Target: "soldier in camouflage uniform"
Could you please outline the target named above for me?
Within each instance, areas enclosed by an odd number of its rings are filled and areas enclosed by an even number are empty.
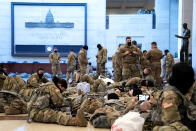
[[[76,68],[76,60],[77,56],[76,55],[73,51],[73,49],[71,49],[69,53],[67,65],[67,71],[66,78],[67,82],[69,82],[70,74],[72,74],[72,82],[74,78],[74,71]]]
[[[72,117],[72,115],[65,112],[62,112],[61,109],[64,106],[63,101],[64,99],[62,95],[62,90],[63,88],[67,88],[67,84],[65,80],[57,79],[58,80],[53,79],[53,82],[49,82],[43,85],[42,86],[39,91],[40,92],[35,92],[40,94],[33,95],[29,103],[28,102],[29,119],[29,123],[32,120],[36,122],[52,123],[56,123],[61,125],[70,126],[76,126],[85,127],[87,126],[87,122],[81,109],[77,111],[77,115],[76,117]]]
[[[35,89],[40,87],[41,84],[49,82],[49,81],[44,75],[44,70],[43,68],[39,68],[36,73],[35,73],[27,80],[27,84],[26,84],[25,88],[22,88],[19,93],[19,94],[23,96],[26,101],[30,101],[29,100],[32,94]]]
[[[85,45],[80,51],[78,57],[79,64],[80,66],[80,72],[82,77],[84,74],[86,74],[86,70],[88,62],[88,59],[86,53],[88,49],[88,46]]]
[[[168,51],[170,50],[165,50],[166,60],[165,64],[166,62],[166,81],[168,79],[171,73],[173,65],[174,65],[174,60],[173,55]]]
[[[49,56],[49,60],[52,65],[52,70],[53,76],[56,76],[57,73],[59,78],[61,77],[60,59],[61,57],[60,58],[60,54],[56,53],[58,52],[58,49],[56,48],[54,48],[54,53],[51,53]]]
[[[119,44],[118,49],[114,55],[113,58],[113,62],[114,76],[114,81],[117,82],[121,81],[122,79],[122,59],[120,55],[120,50],[121,44],[120,46]]]
[[[137,48],[131,45],[131,37],[127,37],[126,40],[126,45],[120,48],[120,54],[122,57],[123,68],[122,71],[123,80],[129,79],[133,77],[140,77],[140,71],[137,65],[138,60],[137,57],[138,59],[137,55],[138,57],[138,52]]]
[[[4,81],[6,79],[7,73],[5,71],[5,67],[2,65],[0,65],[0,91],[3,87]]]
[[[107,49],[104,48],[100,45],[102,44],[98,44],[97,46],[98,50],[97,57],[96,55],[97,61],[97,76],[101,75],[104,76],[105,76],[105,64],[107,61]]]
[[[144,56],[140,48],[137,47],[137,41],[133,40],[132,42],[132,46],[136,47],[137,48],[138,56],[137,54],[138,59],[137,57],[138,61],[138,66],[140,70],[141,75],[142,73],[142,69],[146,67],[143,67],[145,62]]]
[[[15,78],[11,77],[12,76],[7,76],[5,80],[3,85],[2,92],[3,96],[0,99],[1,102],[0,107],[1,108],[0,110],[1,112],[5,112],[8,115],[12,115],[28,113],[27,112],[26,106],[27,107],[26,103],[22,97],[18,94],[20,91],[20,90],[25,88],[26,87],[26,83],[25,82],[21,77],[17,75]]]
[[[172,70],[172,75],[169,80],[169,85],[166,86],[160,95],[157,101],[158,104],[157,107],[156,113],[153,113],[152,117],[153,122],[155,122],[155,125],[158,124],[156,127],[154,127],[153,131],[167,131],[171,130],[178,131],[184,131],[195,130],[196,128],[196,105],[195,105],[185,97],[185,96],[193,84],[194,80],[194,73],[193,68],[184,63],[179,63],[175,65],[174,66]]]
[[[160,76],[161,72],[161,63],[160,61],[162,57],[162,51],[157,48],[157,44],[156,42],[152,42],[151,45],[152,49],[148,51],[146,58],[150,61],[150,65],[152,70],[152,74],[156,81],[156,87],[160,88],[161,84],[161,80]]]

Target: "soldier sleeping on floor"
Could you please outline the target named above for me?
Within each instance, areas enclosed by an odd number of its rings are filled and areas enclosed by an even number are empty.
[[[194,124],[196,116],[195,113],[195,96],[196,84],[193,84],[194,80],[194,74],[192,68],[186,66],[180,63],[179,65],[175,65],[168,86],[167,84],[163,91],[153,87],[154,82],[151,82],[138,77],[132,78],[126,81],[117,82],[110,84],[106,84],[103,80],[99,79],[94,80],[92,77],[85,75],[79,79],[88,83],[89,83],[91,89],[89,93],[82,90],[78,90],[77,87],[71,87],[67,89],[67,84],[65,80],[54,77],[52,81],[50,82],[40,84],[38,88],[35,89],[27,105],[28,115],[29,117],[28,122],[32,122],[55,123],[67,126],[77,126],[86,127],[88,119],[92,125],[97,128],[110,128],[116,119],[124,115],[130,111],[139,112],[141,116],[146,120],[142,130],[152,130],[156,131],[167,130],[191,130],[195,129]],[[20,82],[21,87],[15,86],[19,83],[15,82],[21,77],[6,77],[3,88],[5,90],[19,92],[24,83]],[[15,103],[3,107],[3,109],[11,109],[17,105],[15,101],[15,95],[13,99],[8,99]],[[26,103],[17,103],[21,105],[13,108],[16,109],[22,109],[21,104],[24,108]],[[187,87],[186,91],[182,91],[181,84],[183,87]],[[176,72],[182,72],[176,75]],[[187,79],[183,80],[185,75]],[[176,81],[180,82],[180,85],[176,82]],[[23,113],[22,111],[16,113]],[[10,95],[10,93],[4,93]],[[9,111],[13,113],[15,111]]]

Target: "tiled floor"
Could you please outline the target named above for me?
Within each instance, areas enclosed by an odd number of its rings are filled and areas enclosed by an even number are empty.
[[[49,124],[35,123],[31,123],[29,124],[25,121],[27,120],[0,120],[0,131],[110,131],[110,129],[97,129],[93,128],[91,125],[87,125],[89,126],[85,128],[78,127],[64,126],[63,126],[55,124]]]

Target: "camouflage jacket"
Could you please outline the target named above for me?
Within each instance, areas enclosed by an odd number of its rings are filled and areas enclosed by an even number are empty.
[[[49,56],[49,60],[52,65],[60,64],[59,63],[60,57],[60,54],[56,53],[51,53]]]
[[[76,60],[77,56],[76,55],[74,52],[70,52],[68,58],[68,59],[67,65],[70,66],[76,66]]]
[[[34,93],[31,98],[29,102],[28,103],[28,111],[31,111],[33,109],[39,109],[39,110],[41,109],[50,108],[54,109],[62,107],[63,103],[63,96],[59,89],[55,86],[53,82],[48,82],[44,84],[42,84],[40,88],[35,90]]]
[[[137,52],[138,51],[136,47],[135,46],[131,46],[125,45],[121,47],[120,50],[120,56],[121,54],[123,64],[134,64],[138,62],[138,55],[133,53],[135,50]],[[129,51],[129,54],[125,54],[126,51]]]
[[[114,55],[113,62],[113,68],[115,68],[117,66],[118,67],[122,66],[122,58],[120,54],[120,51],[118,49]]]
[[[88,63],[88,59],[86,55],[86,50],[82,48],[79,53],[78,57],[79,65],[82,66],[86,66]]]
[[[174,59],[171,53],[168,53],[166,57],[166,67],[167,67],[171,68],[174,64]]]
[[[39,87],[42,83],[46,83],[50,81],[45,77],[44,76],[40,79],[37,73],[34,73],[27,81],[27,88],[39,88]]]
[[[6,78],[6,76],[2,74],[0,74],[0,91],[3,87],[3,85]]]
[[[181,94],[179,90],[173,86],[169,85],[168,84],[162,92],[161,92],[158,100],[157,103],[158,104],[156,110],[152,112],[151,120],[156,124],[154,125],[161,125],[159,124],[167,125],[176,122],[180,121],[185,125],[191,129],[194,125],[195,127],[196,115],[196,105],[195,105],[191,102],[182,94]]]
[[[149,60],[151,62],[160,62],[160,61],[162,58],[162,51],[157,48],[153,48],[155,49],[152,49],[148,51],[146,56],[147,60]]]
[[[107,61],[107,49],[103,48],[102,49],[98,51],[97,56],[97,63],[102,64],[102,63],[106,63]]]

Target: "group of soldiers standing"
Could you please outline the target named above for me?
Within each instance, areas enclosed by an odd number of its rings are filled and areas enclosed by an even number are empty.
[[[160,88],[161,86],[161,82],[162,80],[160,76],[161,74],[161,60],[163,57],[162,52],[159,48],[158,50],[157,44],[156,42],[152,42],[151,45],[152,50],[142,52],[137,46],[137,42],[136,41],[132,41],[131,43],[131,37],[127,37],[126,40],[126,45],[119,45],[118,49],[114,55],[113,56],[114,79],[116,81],[120,81],[128,79],[135,77],[143,77],[143,70],[146,68],[150,68],[152,72],[152,74],[155,80],[156,86],[156,87]],[[169,78],[169,76],[171,73],[172,66],[174,65],[174,59],[172,55],[170,54],[168,50],[165,50],[165,54],[166,58],[164,62],[165,64],[165,73],[168,75],[166,75],[164,80]]]
[[[113,57],[114,81],[105,77],[105,64],[107,61],[107,50],[99,44],[97,45],[98,51],[96,58],[97,58],[97,72],[93,75],[86,74],[88,59],[86,53],[88,49],[86,45],[81,49],[77,57],[73,50],[70,50],[68,58],[67,69],[67,75],[66,80],[60,78],[60,63],[59,65],[60,56],[57,52],[57,48],[54,49],[54,53],[50,54],[50,61],[52,65],[53,78],[50,82],[44,75],[44,69],[40,68],[25,82],[20,76],[10,77],[6,72],[6,68],[2,66],[0,69],[0,112],[4,112],[7,114],[15,114],[28,113],[28,122],[56,123],[61,125],[87,127],[88,121],[96,128],[115,128],[116,126],[112,126],[117,119],[124,116],[129,112],[138,112],[145,121],[143,128],[144,131],[187,131],[196,129],[196,84],[194,78],[194,72],[191,66],[184,63],[178,63],[174,65],[173,57],[168,50],[165,50],[165,58],[166,76],[165,74],[166,85],[161,87],[161,80],[160,76],[161,72],[161,67],[162,51],[157,48],[157,42],[151,42],[151,50],[142,52],[137,46],[137,41],[131,41],[131,37],[126,37],[126,45],[119,45],[118,49]],[[81,69],[75,73],[77,58]],[[72,83],[68,84],[71,73],[72,75]],[[58,77],[55,76],[57,72]]]

